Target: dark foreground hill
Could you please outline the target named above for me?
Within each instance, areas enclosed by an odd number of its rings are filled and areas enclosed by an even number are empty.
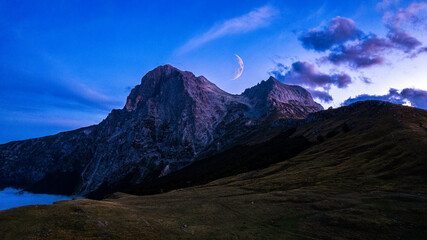
[[[21,207],[0,212],[0,239],[7,239],[424,239],[427,235],[427,111],[376,101],[367,101],[340,108],[314,113],[292,131],[287,131],[266,142],[253,142],[251,147],[239,147],[193,164],[150,185],[146,191],[170,190],[186,184],[190,185],[202,183],[207,184],[172,190],[163,194],[140,196],[122,193],[115,193],[101,201],[85,199],[58,202],[52,205]],[[292,151],[286,150],[292,139],[301,139],[303,148]],[[143,194],[148,193],[140,186],[134,186],[132,191]],[[231,160],[230,168],[224,163]]]

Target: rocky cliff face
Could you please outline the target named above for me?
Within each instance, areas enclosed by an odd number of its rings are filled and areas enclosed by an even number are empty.
[[[303,119],[310,113],[322,110],[322,106],[314,102],[310,94],[304,89],[298,86],[288,86],[271,78],[247,90],[240,95],[232,95],[222,90],[202,76],[196,77],[191,72],[181,71],[168,64],[152,70],[143,77],[140,84],[132,90],[123,109],[113,111],[98,125],[46,137],[4,144],[0,146],[0,188],[10,186],[25,188],[38,192],[69,194],[86,194],[101,188],[110,188],[119,183],[138,184],[149,178],[155,178],[181,168],[198,159],[231,147],[254,132],[280,119]]]

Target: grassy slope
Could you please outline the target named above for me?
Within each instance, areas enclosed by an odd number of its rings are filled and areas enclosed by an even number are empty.
[[[420,239],[427,236],[427,189],[425,183],[427,179],[427,111],[387,104],[369,102],[322,113],[318,119],[298,129],[294,136],[304,136],[311,141],[318,143],[294,157],[265,168],[217,180],[205,185],[175,190],[161,195],[139,196],[117,193],[102,201],[83,199],[59,202],[53,205],[27,206],[0,212],[0,239],[331,239]]]

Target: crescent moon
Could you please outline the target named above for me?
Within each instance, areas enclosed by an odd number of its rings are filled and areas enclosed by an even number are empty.
[[[244,68],[244,64],[241,58],[236,54],[234,55],[236,56],[238,61],[239,67],[240,68],[236,69],[236,73],[233,79],[231,80],[235,80],[241,76],[243,72]]]

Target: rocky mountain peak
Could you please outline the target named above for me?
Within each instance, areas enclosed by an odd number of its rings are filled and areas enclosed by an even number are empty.
[[[70,192],[78,194],[85,194],[102,189],[109,191],[119,184],[134,184],[175,171],[202,157],[206,157],[241,143],[243,139],[247,140],[249,136],[255,136],[258,131],[269,128],[271,123],[281,119],[301,119],[324,108],[314,102],[310,94],[303,88],[284,84],[271,77],[239,95],[230,94],[222,90],[202,76],[196,76],[190,72],[180,70],[170,65],[163,65],[152,70],[141,79],[141,83],[133,88],[123,109],[112,111],[106,119],[99,124],[91,127],[89,135],[83,129],[48,137],[0,146],[0,168],[4,174],[0,176],[0,183],[21,188],[40,186],[48,186],[44,183],[57,182],[60,189],[60,178],[72,183]],[[18,163],[30,174],[24,176],[15,170],[13,162]],[[46,188],[52,193],[61,193],[50,185]],[[23,151],[20,146],[26,146]]]
[[[273,77],[269,77],[269,79],[265,81],[261,81],[260,83],[253,87],[245,90],[242,95],[250,99],[257,105],[265,105],[269,103],[275,104],[273,103],[291,104],[299,106],[312,106],[314,111],[318,111],[323,110],[322,106],[314,101],[310,93],[302,87],[294,85],[288,85],[283,83],[279,81]]]
[[[163,82],[172,79],[175,81],[185,82],[186,81],[193,81],[198,78],[191,72],[186,71],[182,71],[169,64],[165,64],[167,65],[161,65],[150,71],[141,79],[141,85],[148,84],[155,84]]]
[[[141,84],[133,88],[127,99],[125,107],[126,110],[131,111],[136,109],[139,102],[157,98],[162,101],[173,101],[177,103],[184,97],[190,97],[196,99],[202,97],[208,97],[205,95],[213,95],[209,97],[231,95],[220,89],[214,84],[209,81],[203,76],[196,77],[192,72],[182,71],[168,64],[166,65],[160,66],[147,73],[141,80]]]

